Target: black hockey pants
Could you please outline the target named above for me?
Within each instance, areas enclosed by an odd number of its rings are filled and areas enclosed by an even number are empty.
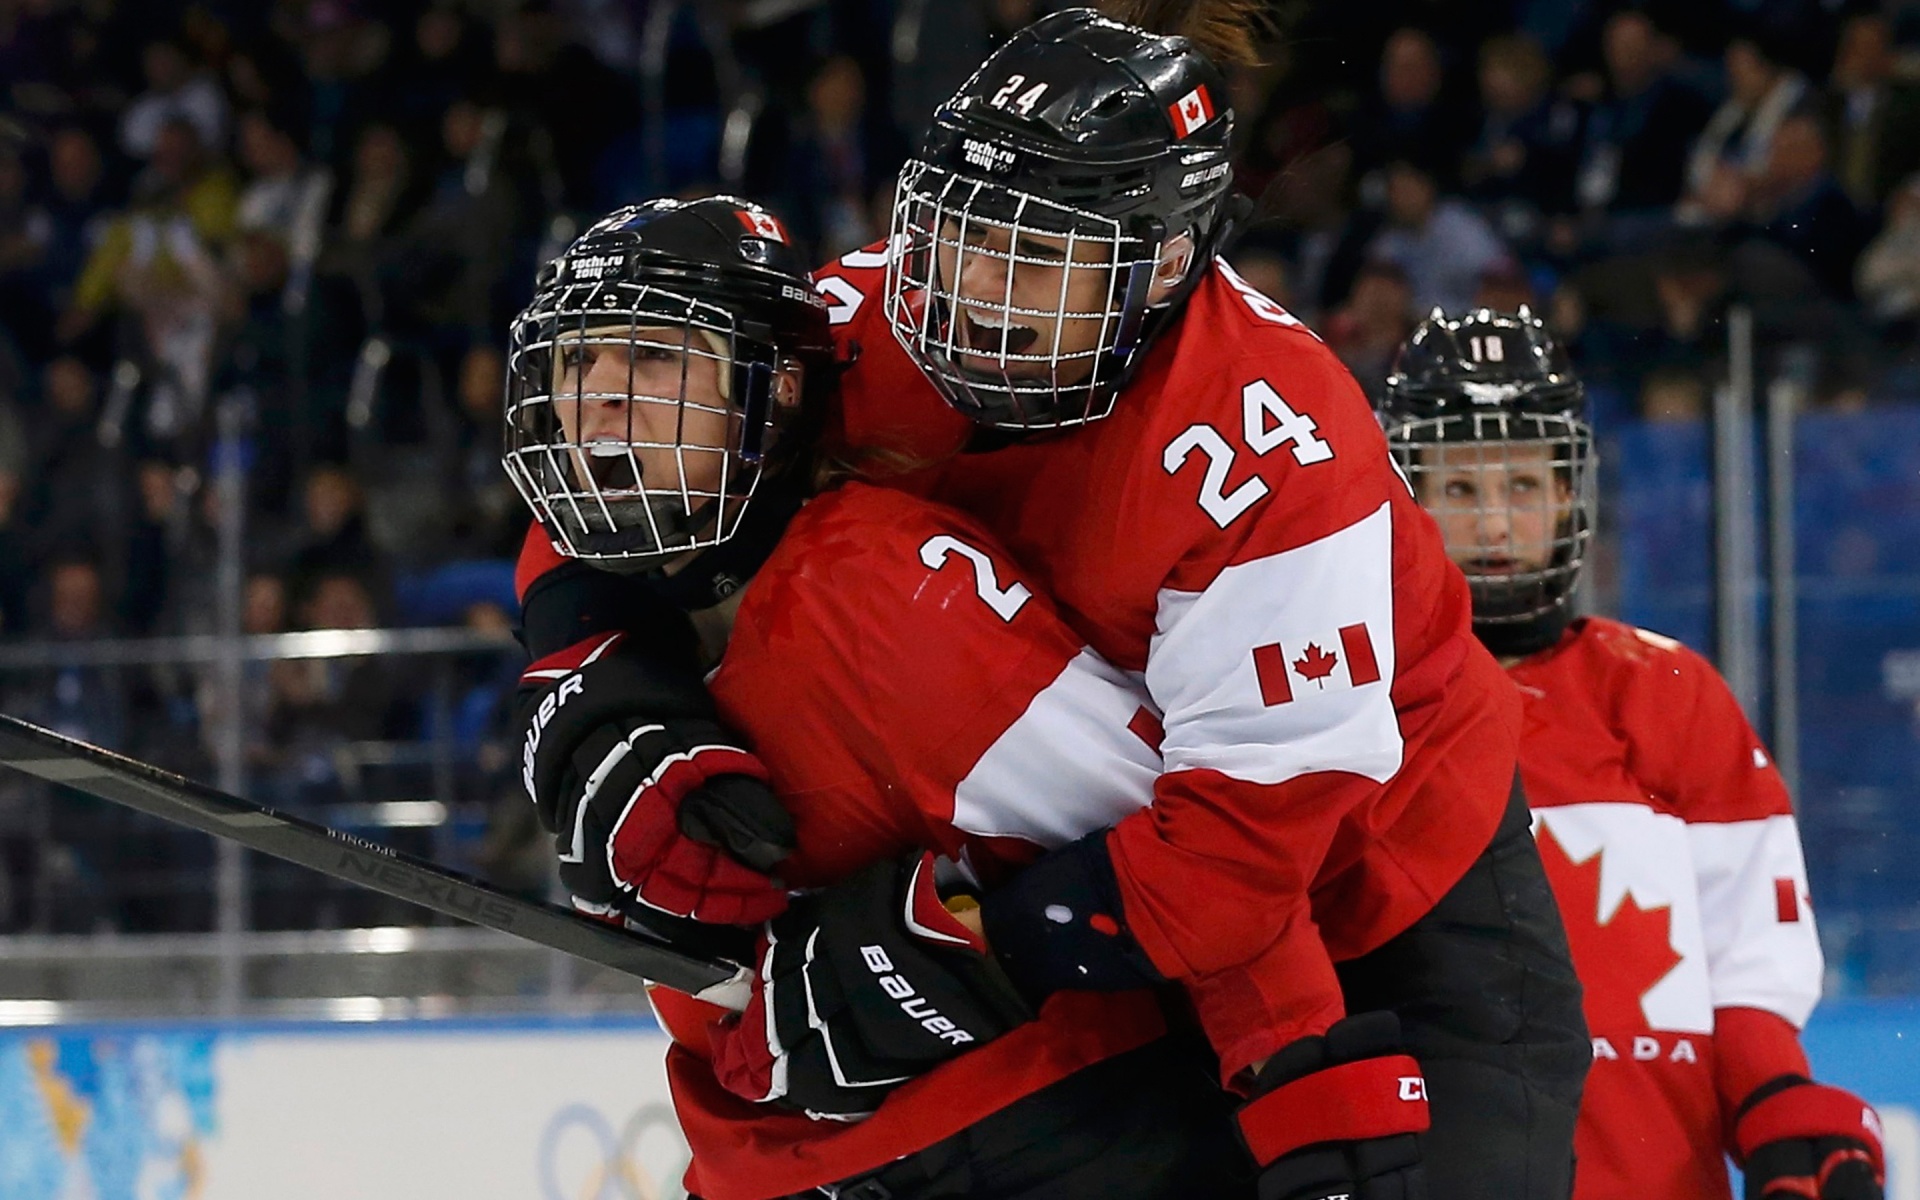
[[[1421,1139],[1430,1200],[1566,1200],[1572,1190],[1574,1125],[1592,1053],[1566,935],[1530,830],[1530,815],[1517,779],[1508,810],[1487,850],[1433,910],[1388,944],[1337,968],[1350,1012],[1390,1009],[1399,1014],[1408,1050],[1420,1063],[1427,1080],[1432,1127]]]
[[[1427,1076],[1433,1127],[1422,1139],[1430,1200],[1565,1200],[1571,1194],[1573,1128],[1591,1051],[1563,928],[1529,830],[1530,815],[1518,785],[1491,845],[1431,912],[1379,949],[1338,967],[1350,1013],[1389,1008],[1400,1015],[1408,1046]],[[1217,1087],[1215,1063],[1199,1046],[1172,1036],[1091,1067],[1021,1100],[945,1141],[837,1188],[800,1193],[798,1200],[1252,1200],[1252,1165],[1230,1129],[1235,1099]]]

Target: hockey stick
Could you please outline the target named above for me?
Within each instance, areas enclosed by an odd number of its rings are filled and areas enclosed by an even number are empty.
[[[719,955],[703,955],[611,927],[556,906],[529,901],[453,871],[363,839],[226,794],[158,768],[0,714],[0,766],[189,827],[354,884],[679,990],[736,1012],[744,1008],[751,988],[752,970]]]

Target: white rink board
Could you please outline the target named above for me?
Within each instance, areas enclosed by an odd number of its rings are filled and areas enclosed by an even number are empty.
[[[0,1200],[634,1200],[679,1200],[686,1149],[672,1120],[663,1069],[665,1041],[649,1017],[579,1020],[468,1020],[319,1024],[139,1023],[0,1029]],[[1858,1091],[1880,1107],[1887,1133],[1889,1200],[1920,1200],[1920,1002],[1883,1000],[1829,1004],[1816,1012],[1806,1038],[1816,1074]]]
[[[687,1152],[671,1114],[662,1061],[666,1042],[649,1021],[578,1023],[451,1021],[373,1025],[105,1026],[10,1031],[0,1038],[0,1200],[342,1200],[525,1197],[543,1200],[675,1200]]]

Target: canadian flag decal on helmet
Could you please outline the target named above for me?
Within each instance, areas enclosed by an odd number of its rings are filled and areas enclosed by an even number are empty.
[[[738,218],[747,229],[756,236],[786,244],[790,240],[781,222],[769,213],[741,208],[737,213]]]
[[[1212,120],[1215,115],[1215,110],[1206,86],[1202,83],[1169,107],[1168,111],[1178,137],[1185,138]]]

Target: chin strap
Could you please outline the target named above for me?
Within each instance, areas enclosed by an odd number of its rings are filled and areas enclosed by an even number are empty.
[[[739,590],[768,559],[792,519],[809,497],[796,469],[762,479],[732,536],[717,546],[701,551],[682,568],[670,574],[656,569],[643,576],[647,587],[655,596],[684,611],[698,611],[722,602]]]
[[[1547,649],[1557,644],[1573,620],[1570,604],[1564,603],[1548,613],[1527,621],[1489,623],[1478,621],[1474,622],[1474,632],[1486,649],[1497,657],[1524,657]]]

